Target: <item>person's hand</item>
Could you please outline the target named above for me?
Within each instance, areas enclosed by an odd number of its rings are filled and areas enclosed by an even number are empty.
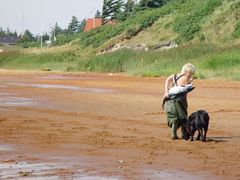
[[[163,96],[163,99],[168,97],[168,93],[166,91]]]
[[[162,103],[162,109],[164,109],[164,105],[166,101],[166,98],[168,98],[168,93],[166,91],[163,96]]]
[[[191,84],[194,79],[192,76],[189,81],[189,84]]]

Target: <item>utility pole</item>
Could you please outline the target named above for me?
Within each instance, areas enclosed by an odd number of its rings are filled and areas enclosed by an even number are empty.
[[[43,37],[42,28],[42,24],[41,27],[41,48],[42,46],[42,39],[43,41],[42,35]]]
[[[54,28],[53,35],[54,33],[53,38],[54,43],[56,41],[55,30]]]
[[[42,35],[42,31],[41,34],[41,48],[42,46],[42,39],[43,41]]]
[[[24,34],[24,10],[22,10],[22,30],[21,34],[23,34],[21,36],[25,35]]]

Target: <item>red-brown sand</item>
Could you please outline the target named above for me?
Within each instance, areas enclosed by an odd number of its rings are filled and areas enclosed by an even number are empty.
[[[169,178],[185,176],[189,179],[195,175],[200,179],[240,179],[240,82],[220,80],[194,80],[195,90],[188,94],[189,113],[201,109],[208,111],[210,116],[210,123],[207,138],[207,142],[178,140],[172,141],[170,137],[170,130],[167,126],[166,116],[161,108],[164,78],[153,78],[131,77],[119,74],[68,73],[12,71],[0,70],[0,144],[10,146],[14,150],[0,150],[1,164],[11,163],[16,164],[23,162],[31,163],[40,162],[62,163],[66,166],[56,169],[45,176],[70,177],[81,174],[100,177],[115,177],[119,179],[161,179],[162,176],[172,174]],[[33,176],[34,172],[18,172],[18,176]],[[0,169],[0,179],[3,174],[4,169]],[[184,172],[190,176],[180,175]],[[180,128],[177,133],[180,137]]]

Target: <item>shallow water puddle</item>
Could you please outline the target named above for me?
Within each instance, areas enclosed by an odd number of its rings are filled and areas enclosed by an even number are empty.
[[[88,180],[118,180],[118,178],[105,177],[95,176],[91,176],[81,173],[82,171],[75,173],[58,176],[58,171],[64,170],[69,168],[69,166],[61,164],[51,163],[34,163],[20,162],[10,161],[8,162],[4,162],[0,163],[0,178],[3,179],[24,179],[41,179],[45,180],[60,179],[62,178],[65,179]]]
[[[0,179],[11,179],[34,180],[52,180],[65,179],[88,180],[118,180],[118,178],[108,177],[104,177],[93,175],[94,174],[91,175],[84,173],[85,170],[81,168],[72,168],[77,166],[75,164],[63,162],[43,162],[43,161],[32,163],[34,162],[29,162],[22,160],[17,161],[16,157],[17,153],[17,149],[11,146],[3,144],[0,144]],[[7,159],[4,159],[4,158],[3,153],[7,153]],[[30,158],[32,157],[27,157]]]
[[[199,172],[198,174],[193,174],[186,172],[178,170],[168,170],[152,171],[148,170],[150,171],[145,171],[145,177],[146,177],[152,180],[164,179],[165,180],[171,180],[175,179],[180,180],[194,180],[211,179],[220,178],[218,177],[214,177],[206,173],[202,172],[203,173]]]
[[[0,106],[33,106],[35,104],[31,98],[19,97],[10,97],[6,96],[8,97],[0,97]]]
[[[66,75],[50,75],[48,76],[39,76],[34,78],[38,79],[42,79],[57,80],[91,80],[95,79],[93,80],[101,79],[101,77],[98,77],[94,76],[96,77],[86,76],[82,76]]]
[[[0,145],[0,152],[3,151],[8,151],[15,150],[13,148],[7,145]]]
[[[57,79],[62,80],[65,79],[63,80],[67,79],[65,80],[69,79],[73,79],[73,78],[65,76],[57,75],[51,75],[53,76],[41,77],[35,77],[38,79],[50,79],[59,80]]]
[[[65,166],[56,164],[38,163],[32,164],[25,162],[17,162],[11,161],[9,162],[8,161],[0,163],[0,178],[3,179],[13,178],[26,177],[30,176],[31,177],[41,177],[46,176],[50,174],[53,174],[56,169],[66,168]]]
[[[49,79],[52,80],[50,79],[55,80],[81,80],[92,79],[94,78],[86,77],[75,77],[60,75],[50,75],[52,76],[37,77],[35,78],[40,79]]]
[[[105,177],[93,176],[84,176],[86,177],[82,176],[84,177],[77,177],[72,179],[77,180],[118,180],[118,178]]]
[[[7,83],[10,85],[20,86],[31,87],[37,88],[50,89],[62,89],[78,91],[83,92],[90,93],[88,92],[93,93],[109,93],[114,91],[112,90],[105,89],[99,88],[84,88],[76,86],[64,85],[60,85],[44,84],[35,84],[19,83]]]

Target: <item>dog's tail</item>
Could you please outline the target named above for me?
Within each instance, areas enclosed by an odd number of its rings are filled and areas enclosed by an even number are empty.
[[[203,127],[207,128],[205,130],[207,131],[208,130],[209,120],[210,120],[209,116],[207,112],[205,112],[203,116],[205,126]]]
[[[202,109],[200,115],[199,113],[197,119],[199,120],[197,120],[200,124],[198,125],[202,126],[199,128],[204,128],[207,132],[208,128],[209,120],[209,116],[207,112],[203,110]]]

